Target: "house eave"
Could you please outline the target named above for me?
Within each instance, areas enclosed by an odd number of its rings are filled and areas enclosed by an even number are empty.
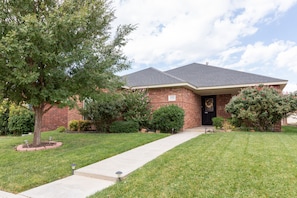
[[[288,81],[281,81],[279,82],[259,83],[246,84],[232,85],[219,86],[205,87],[196,87],[188,83],[165,84],[154,85],[134,86],[136,87],[123,86],[124,89],[155,89],[160,88],[179,87],[185,87],[192,90],[196,93],[200,95],[210,95],[229,94],[236,94],[243,88],[256,86],[263,85],[268,86],[279,85],[281,90],[286,86],[287,82]]]
[[[280,82],[261,83],[257,83],[247,84],[231,85],[220,86],[204,87],[200,87],[195,90],[199,90],[197,91],[201,90],[205,90],[218,89],[222,89],[239,88],[251,87],[256,86],[263,85],[267,86],[280,85],[281,89],[283,89],[287,83],[287,81],[282,81]]]
[[[261,83],[246,84],[236,85],[221,86],[207,87],[201,87],[196,89],[195,92],[196,93],[200,95],[215,95],[226,94],[230,94],[235,95],[239,93],[241,89],[248,87],[258,86],[261,84],[266,86],[270,86],[279,85],[281,90],[286,86],[287,82],[288,81],[282,81],[280,82]]]
[[[123,88],[128,89],[153,89],[160,88],[177,87],[187,87],[194,90],[198,89],[194,86],[188,83],[177,83],[173,84],[166,84],[152,85],[136,86],[132,87],[134,86],[128,87],[130,86],[123,86]]]

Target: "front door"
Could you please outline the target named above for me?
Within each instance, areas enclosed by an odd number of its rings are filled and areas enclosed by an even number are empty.
[[[202,125],[212,125],[212,118],[215,117],[216,117],[216,96],[203,96],[201,97],[202,105]]]

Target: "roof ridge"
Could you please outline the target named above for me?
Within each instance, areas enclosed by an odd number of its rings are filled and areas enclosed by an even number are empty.
[[[170,77],[175,78],[175,79],[180,81],[189,83],[189,82],[183,79],[177,77],[173,75],[169,74],[164,71],[165,72],[161,72],[164,74]]]
[[[149,67],[143,70],[137,71],[139,72],[150,69],[154,70],[167,76],[171,78],[173,78],[179,81],[185,82],[188,83],[187,81],[177,77],[173,75],[167,73],[156,68],[152,67]],[[134,74],[137,73],[136,71]]]
[[[134,74],[132,75],[145,71],[143,70],[147,70],[152,69],[160,72],[161,71],[153,67],[149,67],[144,69],[143,69],[130,73],[120,76],[123,77],[128,76],[132,74]]]

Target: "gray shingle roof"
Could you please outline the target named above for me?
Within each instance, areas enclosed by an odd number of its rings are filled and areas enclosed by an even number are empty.
[[[287,81],[285,80],[259,75],[243,72],[227,69],[206,65],[194,63],[192,64],[186,65],[178,68],[166,71],[165,73],[175,76],[182,79],[186,79],[190,83],[197,87],[205,87],[226,86],[235,85],[254,84],[269,83]]]
[[[126,85],[129,87],[139,87],[163,85],[172,85],[176,84],[187,83],[197,88],[208,87],[220,87],[225,86],[254,84],[277,83],[284,83],[288,82],[285,80],[259,75],[243,72],[212,66],[194,63],[187,65],[173,69],[163,72],[153,68],[146,69],[133,73],[123,76],[123,79],[126,80]]]
[[[182,80],[158,70],[154,68],[148,68],[137,72],[126,75],[122,77],[128,87],[140,87],[145,86],[164,85],[177,84],[182,83],[186,83],[186,81]]]

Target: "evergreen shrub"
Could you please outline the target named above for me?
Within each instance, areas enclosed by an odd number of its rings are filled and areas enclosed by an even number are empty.
[[[139,128],[139,124],[137,122],[133,121],[117,121],[113,122],[110,126],[109,131],[112,133],[131,133],[138,132]]]
[[[160,108],[153,112],[152,125],[156,130],[161,130],[161,132],[167,132],[178,131],[183,128],[184,122],[184,110],[178,106],[176,105],[168,105],[166,106],[160,107]]]
[[[222,117],[216,117],[212,118],[213,127],[214,125],[216,129],[220,129],[224,126],[223,125],[225,119]]]
[[[15,135],[21,135],[24,133],[33,132],[34,130],[34,112],[24,107],[20,106],[11,106],[8,120],[8,128],[10,132],[11,133]]]

